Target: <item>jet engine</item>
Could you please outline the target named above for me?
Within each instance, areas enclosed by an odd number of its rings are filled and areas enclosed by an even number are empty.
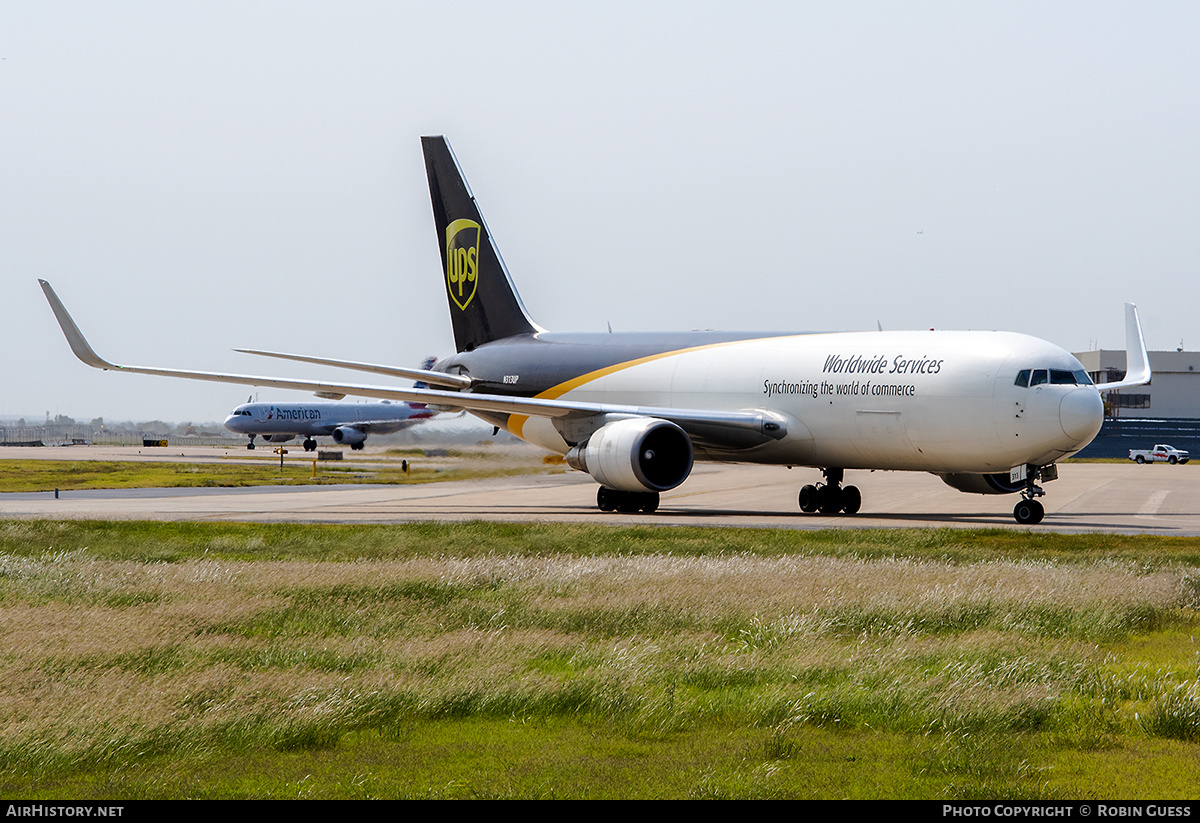
[[[962,492],[982,494],[1010,494],[1022,491],[1026,486],[1024,481],[1013,482],[1008,473],[981,474],[965,473],[947,473],[938,475],[946,484]]]
[[[295,435],[285,434],[264,434],[260,436],[265,442],[280,443],[288,442],[295,438]]]
[[[332,432],[332,438],[334,442],[343,445],[348,445],[352,447],[358,447],[364,442],[367,436],[365,432],[350,426],[342,426],[335,428]]]
[[[603,486],[620,491],[637,492],[660,492],[675,488],[686,480],[693,466],[694,452],[690,438],[678,425],[663,419],[639,417],[623,419],[608,423],[600,428],[583,444],[573,447],[566,456],[568,465],[589,474]]]

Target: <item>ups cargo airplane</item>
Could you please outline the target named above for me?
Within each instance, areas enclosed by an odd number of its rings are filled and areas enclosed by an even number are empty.
[[[533,444],[566,456],[568,464],[598,480],[597,505],[604,511],[655,511],[661,494],[685,482],[696,460],[774,464],[818,468],[824,480],[799,489],[799,508],[805,512],[856,514],[863,502],[857,487],[843,484],[847,470],[930,471],[961,492],[1020,495],[1013,514],[1020,524],[1035,524],[1043,518],[1041,482],[1057,478],[1056,461],[1078,452],[1098,434],[1103,418],[1102,391],[1149,383],[1150,371],[1136,307],[1125,304],[1129,371],[1122,381],[1095,385],[1072,354],[1044,340],[1016,333],[968,331],[888,331],[824,333],[761,333],[747,332],[561,333],[545,331],[529,316],[446,139],[426,136],[422,142],[457,354],[422,370],[275,352],[248,353],[424,381],[434,388],[420,389],[114,365],[95,354],[47,282],[41,285],[76,356],[89,366],[128,372],[311,391],[326,398],[350,395],[427,403],[433,410],[466,411]]]

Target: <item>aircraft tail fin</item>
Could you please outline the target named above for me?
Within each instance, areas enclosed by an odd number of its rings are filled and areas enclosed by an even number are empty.
[[[469,351],[482,344],[511,336],[542,331],[528,315],[450,147],[443,136],[425,136],[422,140],[435,223],[443,264],[443,281],[446,288],[457,351]]]

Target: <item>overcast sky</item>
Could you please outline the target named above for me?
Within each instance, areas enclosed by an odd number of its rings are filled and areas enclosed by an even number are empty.
[[[818,330],[929,328],[1005,329],[1033,334],[1072,350],[1124,347],[1122,302],[1138,303],[1150,349],[1200,348],[1197,276],[1200,264],[1200,4],[1077,2],[468,2],[0,2],[0,342],[6,361],[0,416],[214,421],[247,397],[249,388],[92,371],[71,356],[36,283],[50,280],[100,355],[129,364],[378,382],[384,379],[234,354],[235,345],[406,365],[453,349],[419,136],[444,133],[450,140],[530,312],[541,325],[556,330],[737,329]],[[305,395],[263,390],[261,399],[303,399]]]

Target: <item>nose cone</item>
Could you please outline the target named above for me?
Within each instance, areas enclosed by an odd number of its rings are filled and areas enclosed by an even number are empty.
[[[1103,405],[1098,392],[1092,389],[1079,388],[1066,394],[1061,401],[1060,410],[1060,424],[1065,434],[1077,442],[1080,448],[1092,440],[1100,430],[1103,420]]]
[[[224,420],[224,426],[228,429],[236,432],[240,431],[239,423],[243,418],[237,415],[231,414]]]

